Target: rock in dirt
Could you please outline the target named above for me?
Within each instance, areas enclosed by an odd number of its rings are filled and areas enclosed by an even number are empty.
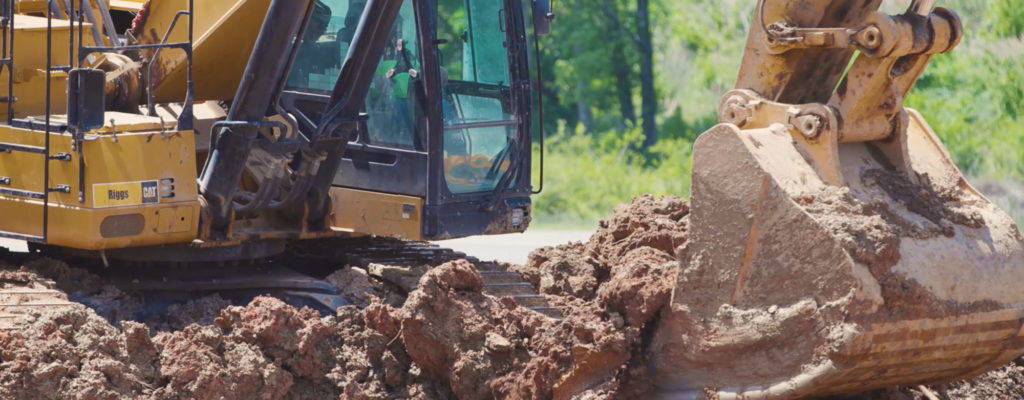
[[[361,307],[365,307],[370,304],[371,298],[375,295],[379,295],[378,291],[371,282],[366,270],[355,267],[348,267],[337,271],[325,278],[324,281],[342,290],[341,296],[352,304]]]

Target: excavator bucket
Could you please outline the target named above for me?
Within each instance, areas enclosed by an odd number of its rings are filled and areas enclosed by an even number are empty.
[[[1024,238],[1013,220],[967,182],[936,135],[918,112],[902,107],[902,97],[917,78],[931,54],[950,50],[959,37],[959,22],[949,10],[914,8],[903,16],[883,17],[859,2],[774,2],[776,7],[761,5],[756,17],[774,23],[752,33],[738,89],[725,97],[720,112],[722,123],[699,137],[694,148],[690,241],[680,252],[680,264],[670,309],[656,332],[650,354],[659,386],[670,398],[779,399],[847,394],[896,385],[939,383],[972,377],[1024,354]],[[884,42],[900,31],[912,35],[910,40],[942,45],[897,45],[895,53],[858,57],[840,81],[851,54],[835,48],[821,48],[812,36],[824,32],[857,35],[880,24]],[[887,30],[886,22],[932,28]],[[832,37],[832,43],[852,42],[870,48],[856,38]],[[891,127],[879,132],[875,117],[879,116]],[[773,67],[786,73],[768,74]],[[828,29],[837,23],[847,29]]]

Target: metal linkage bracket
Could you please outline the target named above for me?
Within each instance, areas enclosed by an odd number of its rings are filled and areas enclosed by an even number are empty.
[[[807,17],[787,9],[775,8],[772,15],[782,15],[780,21],[767,25],[764,20],[766,0],[761,0],[759,13],[764,34],[763,43],[773,67],[782,69],[780,59],[794,64],[804,58],[824,63],[821,68],[835,68],[839,56],[847,61],[850,52],[817,52],[812,49],[844,49],[860,51],[861,56],[854,60],[832,93],[794,89],[788,98],[803,98],[817,103],[791,104],[771,101],[753,90],[734,90],[725,96],[720,106],[719,120],[746,129],[781,127],[791,133],[798,148],[826,182],[833,185],[843,185],[838,156],[838,144],[869,142],[887,156],[894,166],[910,172],[907,138],[909,116],[903,105],[906,97],[934,55],[952,50],[959,42],[963,34],[962,26],[956,14],[945,8],[932,9],[933,0],[916,0],[906,14],[891,16],[875,11],[866,12],[860,21],[849,27],[796,27],[788,22],[789,18],[798,19]],[[775,87],[748,80],[743,86],[767,91],[769,97],[779,98]],[[801,53],[787,53],[794,50],[806,50]]]
[[[825,183],[835,186],[843,186],[844,182],[839,161],[839,132],[841,124],[835,109],[827,105],[818,104],[791,105],[766,100],[751,90],[739,89],[731,91],[725,95],[719,108],[719,120],[724,123],[730,123],[742,129],[782,129],[789,133],[793,138],[798,150],[814,168]]]
[[[785,19],[769,24],[762,19],[761,23],[768,51],[773,54],[782,54],[793,50],[814,49],[854,49],[869,57],[875,58],[894,57],[925,53],[932,54],[946,52],[955,47],[962,35],[962,29],[958,17],[951,11],[941,7],[931,11],[930,6],[914,5],[909,13],[892,16],[876,11],[868,14],[863,20],[851,27],[796,27]],[[764,18],[764,4],[766,0],[761,0],[762,18]]]
[[[751,90],[737,89],[727,93],[719,107],[719,122],[732,124],[742,129],[782,129],[790,133],[798,150],[814,168],[825,183],[835,186],[845,186],[840,163],[839,151],[844,123],[836,107],[817,103],[812,104],[794,105],[775,102],[763,98]],[[909,115],[904,109],[895,118],[891,132],[887,138],[870,142],[887,157],[894,166],[906,172],[911,171],[907,140],[907,128],[909,124]],[[917,178],[914,174],[907,174],[913,180]]]

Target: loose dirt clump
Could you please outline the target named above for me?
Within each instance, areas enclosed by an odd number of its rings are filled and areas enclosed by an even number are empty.
[[[528,264],[516,269],[548,296],[549,301],[562,311],[567,325],[573,327],[573,334],[596,345],[589,348],[571,348],[578,367],[558,386],[567,392],[579,393],[586,398],[624,398],[641,395],[644,387],[650,387],[645,371],[643,350],[657,314],[667,304],[675,283],[676,249],[688,240],[689,206],[683,199],[671,196],[658,197],[646,195],[634,198],[631,204],[617,207],[611,219],[601,222],[599,229],[587,242],[536,250],[530,257]]]
[[[419,382],[409,371],[412,363],[399,344],[388,348],[394,337],[387,337],[365,324],[366,317],[381,310],[379,304],[361,311],[352,306],[341,309],[337,316],[322,317],[312,309],[297,309],[271,297],[258,297],[246,307],[228,307],[221,312],[214,325],[192,324],[178,331],[153,334],[145,324],[127,321],[118,330],[90,309],[81,305],[32,315],[24,330],[0,333],[0,398],[153,399],[340,399],[447,398],[447,392],[428,381]]]
[[[152,331],[175,331],[182,330],[191,324],[206,325],[213,325],[220,312],[232,304],[218,294],[213,294],[181,304],[173,304],[157,317],[148,318],[147,324]]]
[[[807,212],[830,231],[831,235],[839,240],[844,248],[857,262],[867,266],[877,281],[886,300],[882,306],[890,317],[905,319],[937,317],[998,309],[1000,305],[988,302],[964,303],[940,301],[923,286],[892,270],[902,257],[900,249],[903,238],[924,239],[954,235],[954,224],[977,228],[984,222],[976,212],[963,211],[959,205],[962,200],[956,193],[939,193],[931,184],[927,175],[918,176],[919,183],[913,183],[905,173],[871,169],[862,173],[862,179],[870,186],[878,186],[911,212],[925,218],[921,221],[912,222],[894,210],[890,204],[882,201],[870,203],[859,200],[846,188],[827,188],[819,192],[796,199]]]
[[[131,360],[133,355],[129,350],[120,331],[85,306],[77,305],[51,312],[30,321],[19,330],[0,336],[0,398],[13,399],[75,398],[82,399],[113,399],[128,398],[139,395],[148,389],[148,383],[138,377],[144,373],[135,368]]]
[[[353,267],[348,267],[337,271],[325,278],[324,280],[334,286],[341,289],[341,295],[355,305],[361,307],[365,307],[369,305],[372,297],[383,295],[371,282],[367,273],[364,269]]]

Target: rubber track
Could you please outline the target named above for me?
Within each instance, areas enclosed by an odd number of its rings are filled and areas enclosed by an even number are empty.
[[[562,318],[560,312],[548,304],[545,297],[538,294],[536,288],[517,272],[508,270],[508,264],[484,261],[466,254],[425,242],[412,242],[381,238],[346,239],[342,245],[331,250],[337,258],[343,260],[349,265],[367,269],[372,264],[378,264],[408,267],[417,267],[425,265],[435,267],[450,261],[466,260],[474,264],[483,278],[485,293],[497,297],[512,297],[519,305],[558,319]],[[332,242],[336,247],[339,242]]]
[[[355,239],[326,239],[299,243],[284,254],[270,259],[271,264],[279,263],[286,266],[323,264],[334,270],[346,265],[367,268],[372,264],[407,267],[438,266],[447,262],[463,259],[473,263],[479,271],[484,281],[484,292],[496,297],[511,297],[522,306],[555,318],[561,319],[559,311],[547,303],[545,297],[538,295],[536,289],[517,272],[509,271],[506,264],[482,261],[466,254],[425,242],[411,242],[382,238],[359,238]],[[0,281],[0,330],[17,329],[20,316],[48,308],[70,307],[77,303],[69,302],[66,294],[58,290],[48,289],[54,287],[52,281],[21,282],[17,281]],[[23,264],[34,256],[20,255],[10,260],[13,265]],[[81,262],[74,262],[75,267],[82,267]]]
[[[20,328],[21,316],[36,312],[40,312],[44,309],[70,307],[76,304],[69,301],[65,293],[58,290],[48,289],[54,286],[53,282],[44,280],[30,281],[5,280],[0,282],[0,331],[7,330],[15,330]]]

